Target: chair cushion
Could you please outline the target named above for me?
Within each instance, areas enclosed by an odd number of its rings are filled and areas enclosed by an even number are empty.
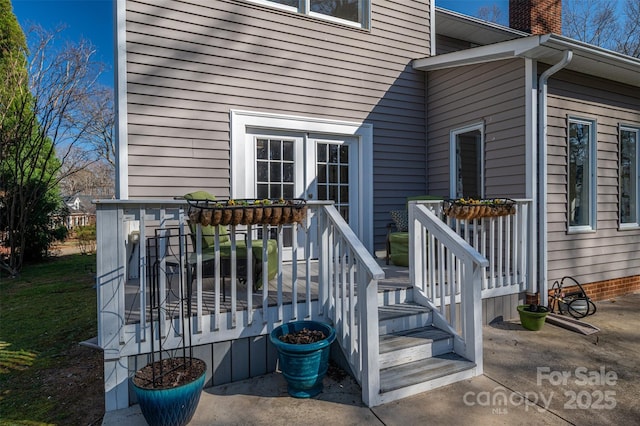
[[[188,200],[201,200],[214,201],[216,200],[215,196],[203,190],[198,190],[200,191],[195,191],[184,195],[184,198]]]
[[[267,255],[268,281],[274,278],[278,270],[278,248],[276,240],[269,239],[267,242]],[[258,239],[256,240],[252,240],[252,251],[258,262],[263,263],[263,239]],[[236,254],[238,258],[247,258],[247,249],[246,242],[242,240],[238,240],[236,243]],[[231,257],[231,240],[220,244],[220,249],[221,257]],[[261,274],[259,278],[261,280]]]
[[[395,224],[398,231],[401,232],[408,232],[408,210],[391,210],[390,214]]]
[[[393,264],[397,266],[409,266],[409,232],[397,232],[390,234],[390,244],[391,252],[390,259]]]
[[[215,236],[215,228],[210,225],[208,226],[202,226],[202,237],[203,249],[214,246]],[[214,201],[216,200],[215,196],[206,191],[200,190],[183,195],[186,200],[201,200]],[[228,241],[228,231],[226,226],[219,225],[220,243]],[[196,230],[195,224],[190,223],[190,227],[192,238],[195,238]],[[194,245],[195,248],[195,241],[193,241]]]

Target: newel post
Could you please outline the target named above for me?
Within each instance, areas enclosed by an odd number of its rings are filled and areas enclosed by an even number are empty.
[[[465,264],[465,273],[466,277],[465,282],[466,290],[462,293],[465,319],[464,330],[464,338],[466,346],[466,352],[465,356],[476,364],[476,370],[478,375],[483,374],[483,344],[482,321],[482,300],[481,295],[482,273],[485,266],[472,261],[467,261]]]
[[[110,411],[128,407],[128,372],[127,357],[120,357],[120,349],[124,341],[124,324],[125,312],[124,294],[126,278],[126,249],[124,245],[125,235],[122,206],[118,204],[102,204],[98,202],[96,208],[97,212],[96,231],[97,244],[96,265],[96,278],[98,321],[98,344],[104,351],[104,360],[105,410]]]

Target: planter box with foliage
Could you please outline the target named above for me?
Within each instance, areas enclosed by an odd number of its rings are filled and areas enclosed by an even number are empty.
[[[295,223],[302,223],[306,217],[307,208],[305,200],[299,199],[292,199],[286,200],[282,199],[274,200],[266,199],[262,200],[250,199],[219,201],[215,201],[204,199],[189,199],[189,216],[191,223],[198,223],[203,226],[232,225],[255,225],[259,224],[272,226]]]
[[[445,200],[444,210],[446,215],[455,219],[468,220],[487,217],[495,217],[511,215],[516,213],[515,201],[505,198],[485,199],[461,198],[459,199]]]

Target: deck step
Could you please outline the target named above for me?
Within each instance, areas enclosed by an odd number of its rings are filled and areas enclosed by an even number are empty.
[[[382,306],[401,303],[412,302],[413,300],[413,295],[412,286],[408,285],[391,285],[379,284],[378,289],[378,306]]]
[[[379,327],[379,334],[382,335],[409,330],[431,325],[432,319],[432,313],[430,308],[411,302],[406,302],[382,306],[378,307]]]
[[[451,376],[461,372],[475,368],[476,364],[456,354],[452,353],[447,353],[430,358],[400,365],[380,370],[380,377],[381,393],[385,393],[423,383],[429,382],[447,376]]]
[[[380,368],[382,369],[420,360],[439,355],[451,352],[453,349],[453,336],[449,333],[431,326],[428,326],[404,331],[392,333],[380,336],[379,350],[380,354],[379,358]]]

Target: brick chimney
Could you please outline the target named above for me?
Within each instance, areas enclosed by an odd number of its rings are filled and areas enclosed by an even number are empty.
[[[509,27],[535,35],[551,33],[562,34],[562,9],[561,0],[509,0]]]

